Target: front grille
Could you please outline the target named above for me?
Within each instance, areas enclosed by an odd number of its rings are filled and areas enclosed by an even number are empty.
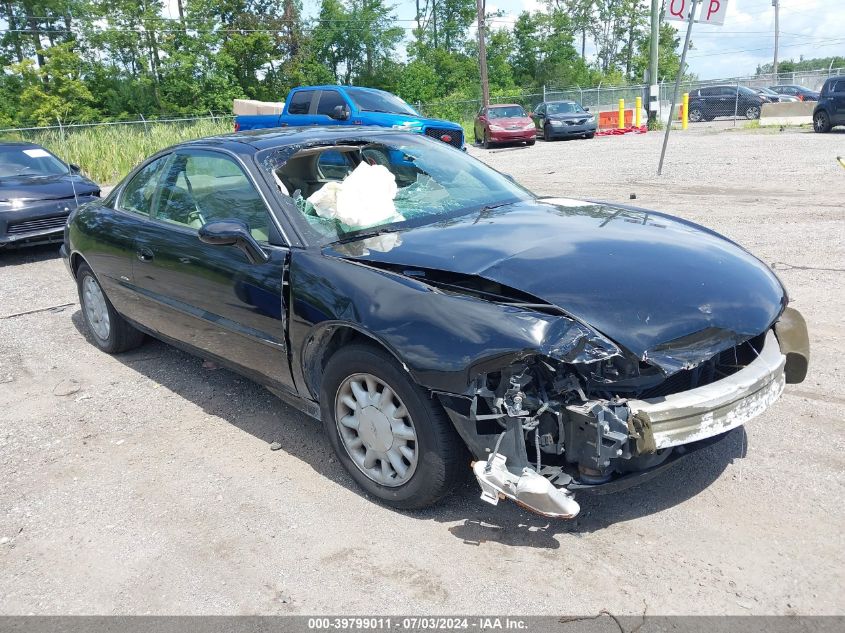
[[[63,215],[12,223],[7,226],[7,233],[11,235],[19,235],[34,232],[38,232],[51,229],[58,229],[63,228],[66,222],[67,215]]]
[[[655,398],[682,392],[709,384],[736,373],[754,361],[762,350],[765,339],[765,332],[737,346],[723,351],[693,369],[683,370],[676,373],[667,378],[664,382],[638,395],[641,399]]]
[[[445,128],[429,127],[425,129],[425,135],[443,141],[442,136],[447,136],[451,139],[445,142],[457,148],[462,148],[463,144],[463,132]]]
[[[584,119],[572,120],[567,120],[567,124],[570,125],[582,125],[586,123],[587,119],[585,117]]]

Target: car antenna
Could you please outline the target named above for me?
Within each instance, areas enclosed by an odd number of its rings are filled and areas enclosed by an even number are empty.
[[[71,164],[66,162],[66,164],[70,178],[71,185],[72,187],[75,205],[75,208],[79,208],[79,204],[77,192],[75,185],[74,173],[71,167]]]

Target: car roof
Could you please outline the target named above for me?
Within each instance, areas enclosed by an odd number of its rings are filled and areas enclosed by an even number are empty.
[[[375,126],[304,126],[300,127],[272,128],[257,130],[243,131],[191,140],[174,146],[168,149],[175,149],[187,147],[200,147],[221,148],[240,154],[253,154],[265,149],[316,142],[329,144],[341,140],[359,137],[412,134],[404,131]]]
[[[386,93],[386,91],[374,88],[361,86],[331,85],[316,85],[312,86],[304,86],[296,88],[295,90],[303,91],[310,90],[326,90],[349,89],[353,89],[359,91],[375,93]]]
[[[545,103],[549,104],[554,103],[564,103],[573,104],[577,103],[576,101],[572,100],[554,100],[550,101],[546,101]]]
[[[507,103],[503,104],[492,104],[488,105],[488,108],[512,107],[523,107],[519,104],[513,103]]]
[[[18,147],[37,148],[41,148],[41,146],[31,142],[26,141],[8,140],[0,140],[0,147]]]

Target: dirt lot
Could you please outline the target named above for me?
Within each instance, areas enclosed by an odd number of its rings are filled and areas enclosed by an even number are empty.
[[[845,487],[845,335],[842,316],[845,312],[845,173],[833,158],[845,152],[845,134],[771,133],[699,129],[674,135],[663,178],[655,177],[659,134],[549,143],[528,149],[469,150],[539,193],[621,201],[677,214],[720,230],[775,266],[810,325],[813,350],[811,373],[804,384],[789,386],[778,405],[721,444],[694,455],[655,480],[622,494],[579,498],[584,512],[573,522],[549,522],[505,503],[496,509],[479,501],[477,485],[468,482],[436,509],[415,513],[397,513],[367,499],[334,460],[317,424],[258,387],[226,371],[203,370],[200,361],[155,341],[119,358],[105,355],[86,342],[74,287],[53,247],[0,254],[0,613],[437,613],[594,614],[605,608],[615,614],[802,614],[843,613],[845,572],[842,564]],[[284,449],[270,452],[274,440]]]

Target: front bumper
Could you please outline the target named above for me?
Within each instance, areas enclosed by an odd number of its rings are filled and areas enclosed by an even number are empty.
[[[552,137],[564,137],[588,134],[594,134],[597,130],[597,123],[594,121],[590,123],[580,124],[569,124],[565,122],[561,125],[556,126],[554,125],[549,126]]]
[[[490,130],[489,133],[489,140],[496,143],[515,142],[528,141],[536,138],[536,128],[529,129],[496,131]]]
[[[55,200],[28,201],[23,208],[10,210],[0,210],[0,248],[61,242],[68,215],[78,206],[76,202],[72,197]],[[98,199],[91,196],[78,196],[79,205]]]
[[[649,420],[656,450],[688,444],[722,434],[744,424],[759,415],[775,402],[784,389],[786,356],[781,351],[774,331],[770,330],[766,336],[764,346],[758,357],[750,364],[732,375],[707,385],[688,391],[648,400],[629,400],[627,404],[632,415]]]

